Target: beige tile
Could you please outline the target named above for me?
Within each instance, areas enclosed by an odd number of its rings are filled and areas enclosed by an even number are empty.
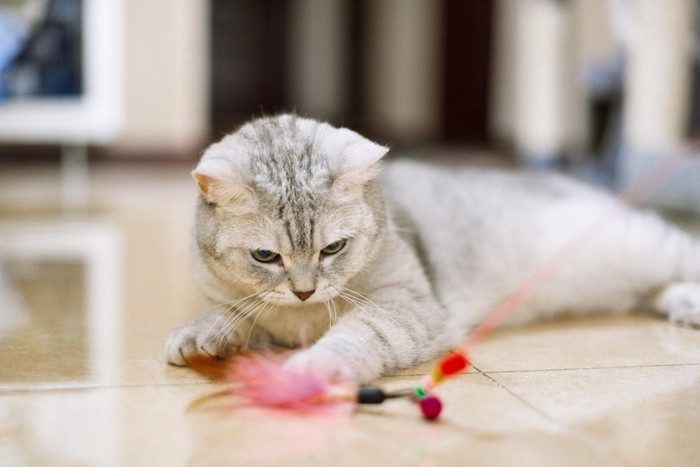
[[[645,315],[630,314],[625,316],[570,319],[547,323],[498,330],[475,346],[471,354],[474,365],[483,371],[507,371],[654,365],[700,363],[700,331],[668,324],[664,319]]]
[[[334,417],[295,416],[285,412],[237,407],[233,400],[217,384],[101,388],[84,390],[40,391],[5,393],[0,397],[0,465],[213,465],[441,465],[507,465],[524,462],[530,465],[599,465],[602,459],[596,452],[511,396],[499,386],[480,375],[467,375],[444,387],[445,416],[437,423],[423,421],[413,403],[403,400],[360,410],[353,415]],[[386,383],[399,387],[411,381],[394,380]]]
[[[20,292],[24,305],[21,310],[27,315],[23,320],[25,325],[14,328],[4,328],[2,337],[3,347],[11,351],[0,352],[0,387],[12,382],[21,382],[29,385],[49,381],[60,383],[87,379],[89,375],[89,346],[84,310],[82,281],[84,270],[78,265],[32,264],[20,265],[16,264],[9,270],[14,270],[12,282]]]
[[[0,466],[71,466],[75,465],[108,466],[184,465],[191,452],[191,440],[188,420],[185,414],[188,406],[194,398],[212,391],[214,385],[191,385],[187,386],[158,386],[123,388],[104,388],[84,390],[37,391],[8,393],[0,393]]]
[[[397,400],[373,407],[361,407],[352,417],[335,419],[291,416],[284,412],[254,409],[231,409],[224,400],[212,400],[190,413],[194,443],[193,459],[197,465],[421,465],[509,465],[515,463],[522,465],[596,465],[603,461],[595,451],[519,401],[497,384],[478,374],[463,376],[446,385],[440,393],[445,405],[443,418],[434,423],[423,420],[414,404],[405,400]],[[393,378],[382,381],[389,388],[402,388],[413,384],[414,378]]]
[[[543,413],[579,434],[600,452],[623,465],[648,466],[673,465],[696,465],[700,456],[700,446],[697,442],[700,425],[700,364],[656,367],[558,371],[541,371],[491,374],[493,378]]]
[[[129,384],[134,385],[202,381],[202,378],[192,372],[170,367],[165,362],[162,351],[163,340],[168,331],[177,324],[167,316],[169,309],[177,316],[177,309],[189,313],[185,308],[193,302],[190,288],[178,286],[159,303],[152,303],[147,291],[136,291],[137,286],[127,281],[126,305],[121,316],[120,329],[116,329],[113,349],[94,345],[89,327],[90,316],[85,303],[84,267],[78,264],[64,263],[28,263],[23,265],[13,264],[9,269],[13,284],[20,293],[26,318],[21,326],[11,329],[5,329],[1,337],[3,348],[11,350],[0,353],[0,389],[34,389],[83,386],[87,387]],[[158,276],[163,281],[173,280],[163,273]],[[132,281],[140,282],[138,275]],[[172,303],[181,300],[179,304]]]
[[[86,297],[85,266],[73,260],[66,261],[58,259],[13,261],[9,265],[9,275],[23,302],[22,319],[10,329],[0,325],[0,337],[3,347],[13,351],[0,353],[0,388],[33,388],[185,382],[202,381],[196,374],[167,367],[162,350],[164,338],[171,329],[197,316],[201,311],[199,297],[191,278],[190,243],[196,189],[186,169],[169,170],[113,169],[96,169],[93,180],[93,202],[101,220],[106,220],[115,228],[123,243],[121,286],[112,346],[93,345],[94,333],[90,329],[91,316]],[[50,215],[36,206],[54,206],[59,193],[55,173],[43,169],[25,177],[25,183],[17,183],[11,175],[3,174],[0,178],[9,182],[0,189],[0,222],[15,217],[50,219],[60,222],[65,218],[54,213]],[[33,197],[32,185],[39,188]]]

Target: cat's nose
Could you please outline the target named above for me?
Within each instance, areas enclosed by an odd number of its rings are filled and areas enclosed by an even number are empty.
[[[311,290],[309,291],[293,291],[293,292],[300,300],[304,301],[308,299],[309,297],[315,293],[315,290]]]

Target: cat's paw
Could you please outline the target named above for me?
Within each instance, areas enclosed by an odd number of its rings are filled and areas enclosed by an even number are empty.
[[[311,372],[321,376],[331,383],[345,383],[350,382],[357,383],[360,378],[360,374],[358,365],[348,358],[337,353],[318,348],[312,348],[296,352],[284,365],[284,368],[302,372]]]
[[[669,320],[673,323],[696,327],[700,327],[700,283],[686,282],[681,282],[668,285],[656,298],[654,302],[654,307],[660,312],[668,316]]]
[[[178,366],[186,366],[189,359],[194,356],[207,356],[213,358],[224,358],[237,350],[236,336],[227,331],[226,326],[229,321],[219,314],[210,314],[176,329],[171,332],[166,339],[165,346],[165,355],[168,363]]]

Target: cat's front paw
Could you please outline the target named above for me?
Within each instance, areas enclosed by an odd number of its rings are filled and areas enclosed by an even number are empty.
[[[360,379],[360,373],[358,365],[348,358],[337,353],[313,347],[309,349],[298,351],[285,363],[284,368],[302,372],[311,372],[321,376],[331,383],[343,383],[350,382],[357,383]]]
[[[189,359],[194,356],[207,356],[213,358],[224,358],[237,350],[239,345],[235,335],[227,331],[226,326],[228,321],[225,316],[217,314],[210,314],[176,329],[171,332],[166,339],[165,346],[165,355],[168,363],[178,366],[186,366]]]
[[[677,324],[700,327],[700,283],[686,282],[679,282],[667,286],[657,297],[654,304],[656,309],[660,312],[667,315],[670,321]]]

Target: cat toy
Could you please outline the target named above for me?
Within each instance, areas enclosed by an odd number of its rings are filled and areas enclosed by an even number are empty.
[[[663,183],[669,180],[693,158],[679,157],[666,162],[661,168],[628,189],[611,208],[604,211],[599,218],[565,245],[536,271],[510,296],[499,305],[468,337],[464,343],[440,358],[430,372],[426,374],[412,387],[396,391],[386,391],[382,388],[370,386],[334,385],[318,374],[284,368],[279,360],[260,355],[241,356],[228,371],[227,378],[236,394],[254,406],[268,407],[300,412],[316,412],[331,408],[336,404],[380,404],[390,399],[405,398],[417,404],[424,418],[428,420],[435,420],[441,415],[443,405],[435,389],[444,381],[468,370],[471,365],[467,354],[474,345],[490,333],[551,278],[585,246],[617,212],[625,206],[638,204]]]
[[[445,379],[468,369],[469,361],[462,351],[453,351],[442,357],[429,374],[425,375],[414,387],[396,391],[386,391],[380,387],[368,386],[356,386],[349,384],[332,384],[320,375],[310,372],[284,368],[279,360],[273,356],[250,355],[239,357],[233,364],[226,378],[231,384],[234,392],[252,405],[282,409],[303,413],[321,412],[330,408],[337,403],[380,404],[390,399],[406,398],[416,403],[425,418],[431,420],[438,418],[442,409],[441,401],[435,392],[435,387]]]

